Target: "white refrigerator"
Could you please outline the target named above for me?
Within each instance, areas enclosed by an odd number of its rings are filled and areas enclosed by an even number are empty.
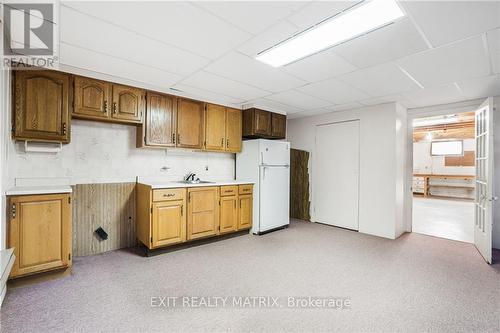
[[[256,234],[260,234],[289,226],[289,220],[290,145],[289,142],[260,139],[243,141],[242,151],[236,155],[236,179],[254,181],[253,211],[253,220],[252,233]]]

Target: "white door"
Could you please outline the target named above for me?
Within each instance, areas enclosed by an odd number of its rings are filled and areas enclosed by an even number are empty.
[[[492,263],[492,234],[493,212],[493,202],[495,199],[493,192],[494,151],[493,146],[493,119],[492,100],[488,98],[475,113],[475,121],[476,161],[475,200],[475,214],[474,237],[474,243],[477,249],[488,263]]]
[[[316,146],[314,160],[313,179],[314,221],[355,230],[359,229],[358,217],[359,193],[359,120],[316,126]]]
[[[282,141],[260,140],[260,165],[289,165],[290,161],[290,143]]]
[[[261,232],[269,230],[289,224],[289,167],[285,166],[261,166],[260,171],[259,204],[260,208],[259,217],[259,228],[258,232]]]

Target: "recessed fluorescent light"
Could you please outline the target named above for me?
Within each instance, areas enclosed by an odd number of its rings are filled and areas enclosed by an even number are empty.
[[[372,0],[345,12],[337,16],[279,44],[257,55],[256,59],[274,67],[282,66],[323,50],[327,48],[361,35],[390,23],[405,15],[395,0]]]
[[[413,122],[413,127],[423,127],[439,125],[444,125],[448,124],[457,123],[459,118],[455,115],[449,115],[451,116],[437,117],[431,118],[415,119]]]

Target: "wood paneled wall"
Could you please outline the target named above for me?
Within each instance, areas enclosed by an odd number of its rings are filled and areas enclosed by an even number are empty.
[[[73,210],[73,256],[83,256],[95,254],[117,249],[134,246],[137,244],[136,237],[135,211],[136,204],[135,183],[115,183],[111,184],[85,184],[73,186],[72,204]],[[107,240],[102,240],[93,232],[100,226],[107,232],[109,236]]]
[[[310,221],[310,212],[309,189],[309,174],[308,170],[309,152],[295,149],[291,149],[290,162],[290,217]]]

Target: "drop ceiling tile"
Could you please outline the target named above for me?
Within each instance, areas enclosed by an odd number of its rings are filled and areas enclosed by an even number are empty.
[[[214,62],[206,67],[205,70],[212,73],[243,83],[257,87],[272,92],[279,92],[291,89],[307,83],[299,79],[249,57],[238,53],[232,52]]]
[[[296,10],[306,4],[306,2],[290,1],[201,1],[194,4],[207,10],[213,14],[252,34],[256,34],[260,32],[274,24],[279,20],[291,14]]]
[[[447,85],[435,86],[431,86],[427,88],[418,90],[410,93],[403,94],[403,96],[413,103],[416,107],[430,106],[449,103],[461,101],[465,100],[464,96],[461,93],[455,84],[445,84]]]
[[[335,79],[331,79],[319,82],[306,85],[296,89],[309,95],[323,99],[331,102],[337,104],[341,104],[348,103],[359,100],[368,98],[369,96],[362,92],[346,84]]]
[[[382,104],[404,100],[404,99],[405,98],[398,94],[393,94],[395,95],[390,95],[372,98],[367,99],[365,100],[361,100],[360,103],[366,106],[377,105]]]
[[[431,85],[436,85],[459,81],[472,77],[476,77],[485,76],[490,74],[489,62],[483,44],[481,35],[458,42],[410,56],[399,60],[398,63],[411,75],[424,86]]]
[[[299,10],[295,13],[288,17],[287,16],[287,20],[293,23],[298,27],[302,29],[308,28],[328,18],[333,16],[350,7],[354,5],[360,1],[314,1]]]
[[[74,8],[105,21],[139,33],[144,36],[164,42],[195,53],[206,58],[215,59],[247,40],[251,35],[216,17],[205,10],[183,1],[151,1],[146,3],[139,1],[123,1],[119,3],[119,11],[117,11],[117,3],[113,1],[68,1],[63,6]],[[128,40],[120,40],[124,43]]]
[[[207,72],[201,71],[194,74],[183,81],[182,84],[190,86],[208,90],[216,93],[220,93],[225,95],[244,100],[249,100],[259,98],[270,94],[271,93],[245,84],[244,84],[209,73]]]
[[[269,111],[276,112],[284,114],[293,114],[298,112],[302,112],[305,110],[298,108],[294,107],[270,100],[261,98],[253,101],[249,101],[243,105],[243,109],[251,108],[254,107]]]
[[[354,65],[360,68],[367,67],[383,63],[425,50],[428,48],[425,42],[413,24],[409,19],[403,19],[393,24],[387,26],[337,46],[332,49],[340,55]]]
[[[161,88],[161,90],[167,89],[182,78],[181,76],[156,69],[151,67],[130,62],[103,54],[98,53],[70,45],[60,42],[60,64],[101,73],[112,76],[143,83]],[[100,61],[95,61],[96,58]]]
[[[224,94],[216,93],[203,89],[182,84],[177,84],[173,86],[172,93],[176,95],[183,95],[183,96],[210,102],[218,103],[226,105],[237,106],[239,107],[244,100],[225,95]]]
[[[459,82],[458,85],[463,93],[468,99],[472,99],[476,98],[497,96],[500,95],[500,75],[494,75],[490,76],[471,79],[463,82]]]
[[[488,32],[487,34],[487,38],[489,50],[490,57],[493,68],[494,73],[500,74],[500,29],[496,29],[496,30]]]
[[[400,3],[407,9],[433,46],[438,46],[468,37],[496,28],[500,26],[500,1],[405,1]]]
[[[207,59],[179,49],[169,45],[155,41],[92,17],[63,6],[61,8],[60,37],[62,42],[124,59],[137,63],[154,67],[177,74],[184,75],[192,73],[209,63]],[[95,58],[94,61],[99,62],[100,58]],[[97,39],[95,36],[101,36]]]
[[[272,100],[283,104],[307,110],[310,109],[314,109],[324,107],[329,105],[333,103],[331,103],[308,95],[294,90],[284,92],[265,97],[267,99]]]
[[[308,57],[283,67],[283,70],[304,80],[310,82],[314,82],[324,80],[335,76],[353,71],[357,68],[336,54],[330,49]]]
[[[374,97],[389,95],[414,90],[420,87],[393,63],[384,64],[359,70],[339,77],[343,81],[369,94]]]
[[[259,53],[271,47],[288,38],[298,32],[298,29],[293,25],[285,21],[280,21],[280,22],[271,27],[243,44],[242,46],[238,48],[238,51],[252,57],[256,56]]]
[[[363,107],[363,105],[358,102],[353,102],[351,103],[347,103],[338,105],[334,105],[330,107],[324,108],[331,112],[335,112],[340,111],[355,109]]]
[[[303,111],[295,113],[288,115],[287,113],[287,119],[295,119],[307,117],[314,116],[318,115],[323,114],[331,113],[333,111],[323,108],[319,108],[319,109]]]

